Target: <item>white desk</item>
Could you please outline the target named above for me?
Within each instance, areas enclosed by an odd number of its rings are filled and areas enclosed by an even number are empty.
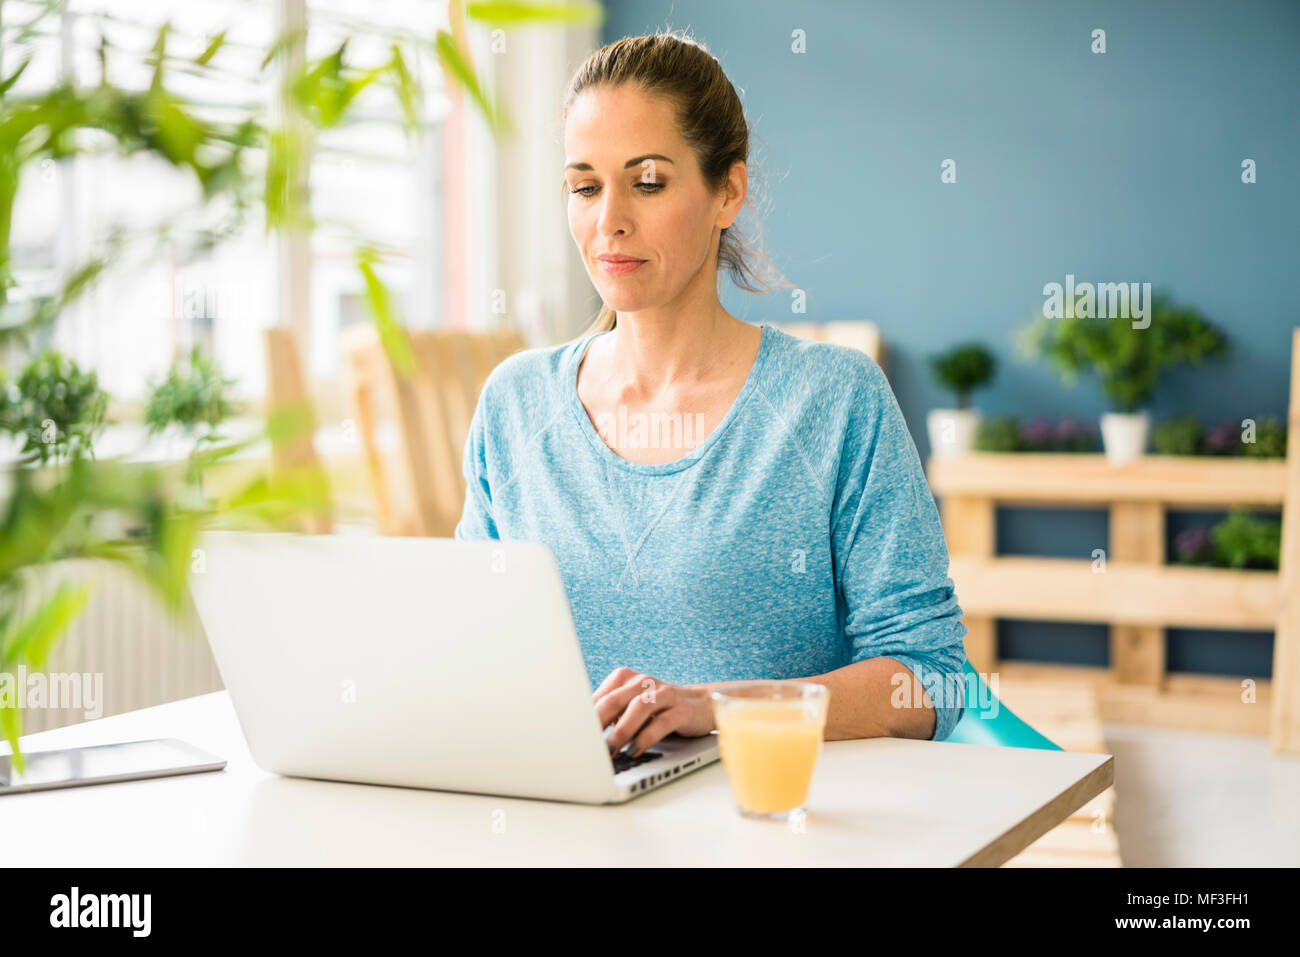
[[[177,737],[229,761],[219,772],[0,797],[0,828],[5,866],[221,866],[736,865],[740,866],[995,865],[1003,863],[1114,782],[1111,755],[1000,748],[890,738],[827,742],[815,775],[803,832],[782,823],[744,819],[735,811],[724,769],[719,762],[621,806],[595,806],[285,778],[261,771],[253,762],[225,691],[25,737],[25,752],[160,737]]]

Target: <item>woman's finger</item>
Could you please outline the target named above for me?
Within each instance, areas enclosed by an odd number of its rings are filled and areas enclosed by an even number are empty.
[[[652,677],[627,669],[629,675],[621,684],[617,684],[596,700],[595,707],[602,729],[617,720],[636,699],[646,699],[646,703],[652,703],[662,685]]]
[[[636,688],[639,693],[633,695],[623,710],[621,717],[617,717],[613,729],[607,737],[606,742],[610,749],[615,752],[641,732],[656,715],[676,704],[677,700],[671,685],[655,683],[651,693]]]

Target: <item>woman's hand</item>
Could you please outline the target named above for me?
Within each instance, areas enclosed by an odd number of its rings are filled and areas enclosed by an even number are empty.
[[[592,695],[602,729],[613,725],[605,740],[612,754],[630,741],[629,754],[634,757],[652,746],[670,733],[691,737],[706,735],[715,729],[712,702],[706,689],[662,682],[626,667],[620,667],[612,672]]]

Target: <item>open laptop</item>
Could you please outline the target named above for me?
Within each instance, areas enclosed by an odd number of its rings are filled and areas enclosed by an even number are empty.
[[[191,580],[192,597],[253,757],[262,769],[290,776],[600,804],[626,801],[719,759],[716,734],[693,738],[670,735],[636,759],[609,753],[557,563],[548,546],[532,543],[421,538],[206,532]]]

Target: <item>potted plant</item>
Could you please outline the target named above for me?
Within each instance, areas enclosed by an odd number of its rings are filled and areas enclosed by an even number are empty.
[[[1135,328],[1127,318],[1048,318],[1040,313],[1022,333],[1019,344],[1022,353],[1042,358],[1057,369],[1067,386],[1073,386],[1082,372],[1094,372],[1112,409],[1101,416],[1100,425],[1106,458],[1115,465],[1130,461],[1145,453],[1150,423],[1149,413],[1142,407],[1150,403],[1162,370],[1184,364],[1199,364],[1208,359],[1227,356],[1227,337],[1192,308],[1174,305],[1164,294],[1151,296],[1148,325]]]
[[[201,495],[202,481],[200,452],[205,444],[211,445],[222,441],[218,428],[236,409],[226,393],[235,380],[222,377],[218,363],[195,346],[188,356],[177,358],[170,367],[164,379],[151,385],[145,413],[145,423],[151,436],[174,429],[188,445],[188,460],[187,479],[195,484]]]
[[[93,439],[103,428],[108,395],[99,388],[96,372],[81,370],[74,360],[47,348],[24,367],[16,381],[1,383],[5,394],[0,400],[0,429],[9,433],[21,442],[18,450],[19,462],[44,464],[50,461],[60,463],[81,452],[92,454]]]
[[[932,454],[937,457],[953,457],[969,453],[974,445],[980,419],[978,411],[970,407],[970,395],[973,390],[989,383],[995,376],[996,362],[992,354],[979,342],[959,344],[948,351],[930,356],[931,369],[943,386],[956,394],[957,404],[956,409],[931,409],[926,418]]]

